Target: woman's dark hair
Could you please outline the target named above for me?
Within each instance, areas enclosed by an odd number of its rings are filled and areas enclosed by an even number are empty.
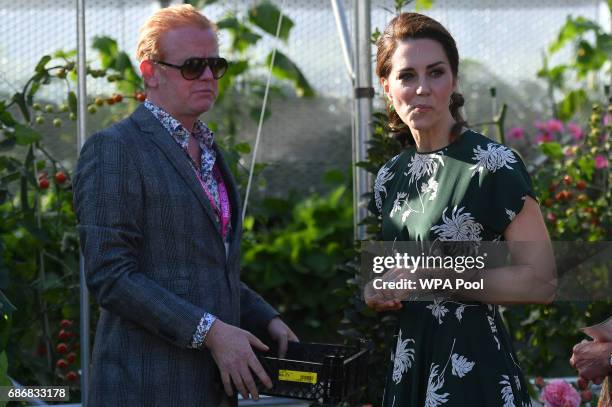
[[[396,50],[398,42],[409,39],[432,39],[441,44],[449,61],[452,73],[456,79],[458,75],[459,57],[455,41],[448,31],[436,20],[418,13],[402,13],[391,20],[377,41],[376,72],[379,78],[388,78],[392,68],[391,59]],[[389,118],[389,129],[395,134],[398,141],[404,146],[415,143],[409,127],[401,119],[391,104],[386,104]],[[460,109],[464,104],[464,97],[459,93],[453,92],[450,101],[450,111],[456,123],[451,130],[450,138],[452,142],[460,135],[462,127],[467,126],[467,123],[460,113]]]

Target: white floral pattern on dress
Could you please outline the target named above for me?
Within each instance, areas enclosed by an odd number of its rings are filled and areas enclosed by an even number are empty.
[[[382,198],[381,194],[384,193],[386,198],[387,192],[385,184],[391,180],[392,180],[395,174],[391,172],[389,168],[385,165],[379,171],[376,178],[374,186],[374,194],[376,207],[380,212],[382,209]]]
[[[397,192],[397,194],[393,204],[393,207],[390,213],[390,216],[393,216],[395,213],[400,211],[403,204],[408,194],[405,192]]]
[[[488,143],[486,151],[479,145],[473,148],[474,156],[471,158],[477,162],[474,166],[470,167],[470,170],[474,170],[472,176],[478,173],[482,173],[484,169],[486,169],[493,173],[503,167],[513,170],[513,168],[507,164],[517,163],[517,161],[512,151],[508,148],[502,145],[494,143]]]
[[[448,312],[448,308],[446,308],[443,304],[441,300],[436,298],[435,300],[434,298],[434,303],[427,306],[426,308],[431,310],[432,311],[432,315],[438,319],[439,324],[442,324],[442,319],[447,312]]]
[[[495,324],[494,318],[490,316],[487,316],[488,321],[495,341],[497,346],[497,349],[500,350],[501,348],[501,346],[496,334],[497,332],[497,328]]]
[[[414,361],[414,348],[408,348],[409,342],[416,343],[413,339],[409,338],[402,340],[402,332],[400,328],[396,348],[393,370],[392,379],[395,384],[399,384],[401,380],[404,373],[408,371]]]
[[[498,383],[503,386],[501,392],[501,396],[504,403],[502,407],[515,407],[514,401],[514,397],[508,375],[502,375],[502,380]]]
[[[446,403],[448,400],[449,393],[438,394],[437,391],[441,389],[444,384],[444,379],[441,374],[436,380],[438,366],[432,363],[431,366],[430,375],[428,380],[428,384],[425,403],[425,407],[437,407],[442,404]]]
[[[402,223],[405,223],[407,219],[412,213],[416,212],[415,210],[409,207],[409,208],[405,209],[407,210],[403,212],[402,217]]]
[[[513,211],[509,209],[505,208],[505,210],[506,214],[511,222],[512,222],[515,217],[516,217],[516,213]]]
[[[482,225],[475,220],[469,212],[462,213],[465,209],[465,207],[458,208],[455,206],[450,217],[446,217],[447,206],[442,213],[442,218],[443,224],[441,225],[432,226],[431,230],[436,234],[438,239],[444,241],[481,241],[481,233],[484,229]]]
[[[475,364],[475,362],[468,361],[466,357],[456,354],[458,353],[453,353],[451,358],[452,366],[452,374],[461,378],[471,371]]]
[[[429,200],[433,200],[436,198],[438,189],[438,183],[434,178],[430,178],[427,183],[422,184],[421,192],[424,194],[430,193]]]
[[[437,171],[439,166],[444,166],[444,162],[441,154],[434,153],[430,154],[417,154],[412,157],[411,162],[407,166],[409,170],[403,174],[406,176],[410,176],[409,184],[419,180],[424,175],[432,176]]]
[[[465,305],[460,305],[455,311],[455,315],[459,322],[460,320],[460,323],[462,319],[462,315],[466,307]]]

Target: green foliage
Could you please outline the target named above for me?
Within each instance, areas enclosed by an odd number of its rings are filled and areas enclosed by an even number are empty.
[[[77,352],[79,344],[75,334],[77,326],[70,327],[79,314],[79,278],[78,271],[79,253],[75,216],[73,212],[70,171],[46,149],[45,145],[52,136],[43,126],[47,119],[56,127],[61,127],[64,120],[76,120],[77,98],[72,88],[76,79],[75,51],[57,51],[52,55],[44,55],[36,65],[32,75],[22,88],[7,100],[0,100],[0,291],[0,382],[5,383],[7,374],[21,382],[33,385],[71,385],[71,398],[79,398],[79,384],[69,380],[67,374],[78,369],[78,356],[66,368],[56,367],[56,361],[67,356],[55,347],[63,342],[68,348],[67,352]],[[133,79],[134,72],[125,53],[118,51],[115,40],[99,37],[94,42],[100,53],[102,69],[87,68],[87,74],[97,78],[104,77],[111,79],[122,89],[140,89],[133,83],[128,83],[126,78]],[[47,104],[43,107],[35,98],[41,87],[55,82],[65,85],[66,100],[60,105]],[[89,107],[115,104],[123,100],[123,96],[116,94],[109,98],[95,98]]]
[[[110,77],[110,81],[118,82],[118,90],[126,94],[132,94],[139,91],[145,87],[141,77],[137,73],[132,64],[127,53],[119,50],[116,40],[106,36],[94,36],[92,47],[98,51],[100,60],[103,70],[114,72]]]
[[[285,55],[281,52],[277,50],[275,56],[272,72],[277,78],[289,80],[293,83],[297,95],[301,97],[310,97],[314,96],[314,92],[310,85],[297,66]],[[270,65],[272,56],[271,52],[266,59],[266,64]]]
[[[299,201],[294,195],[286,199],[268,198],[262,201],[245,222],[245,231],[242,245],[243,257],[243,280],[273,304],[303,340],[326,340],[337,341],[336,334],[345,304],[345,296],[341,294],[346,288],[346,280],[351,276],[341,265],[354,256],[352,237],[352,195],[345,185],[346,180],[336,172],[326,177],[337,185],[329,194],[322,196],[315,194]]]
[[[601,91],[601,86],[598,82],[598,73],[605,74],[603,70],[606,62],[612,60],[612,37],[600,26],[595,22],[580,16],[576,17],[568,16],[564,25],[560,30],[556,40],[551,43],[548,49],[548,54],[544,58],[544,67],[538,72],[538,76],[548,81],[549,85],[551,101],[554,106],[555,116],[563,120],[568,120],[575,114],[587,114],[582,108],[593,102],[598,95],[592,96]],[[563,64],[548,68],[548,61],[551,56],[570,44],[574,47],[573,60],[568,64]],[[573,73],[579,83],[589,78],[590,92],[586,92],[583,85],[573,88],[566,84],[574,82],[568,78]],[[563,94],[561,101],[557,102],[554,97],[558,93]]]
[[[249,22],[257,26],[267,33],[275,36],[277,32],[278,23],[281,16],[280,10],[272,4],[268,2],[264,2],[251,8],[250,7],[248,14]],[[286,42],[288,39],[290,31],[294,24],[290,18],[283,14],[281,25],[280,23],[279,37]]]
[[[553,241],[609,241],[612,237],[609,226],[612,221],[610,183],[611,179],[608,167],[596,168],[595,157],[610,157],[610,137],[612,125],[604,127],[602,123],[602,109],[595,105],[590,120],[590,128],[585,138],[565,147],[560,142],[545,142],[539,146],[548,159],[532,173],[536,193],[539,198],[550,236]],[[587,303],[567,302],[544,306],[535,305],[515,306],[507,309],[504,315],[515,341],[520,362],[528,374],[544,376],[571,376],[576,374],[568,365],[567,359],[573,345],[585,338],[579,331],[580,327],[600,322],[609,317],[611,302],[599,302]]]

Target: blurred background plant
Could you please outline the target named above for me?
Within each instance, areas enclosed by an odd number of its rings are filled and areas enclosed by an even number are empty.
[[[32,76],[21,89],[0,102],[0,344],[0,385],[6,382],[6,373],[24,384],[71,384],[74,399],[78,399],[78,273],[78,247],[70,186],[71,170],[64,157],[75,154],[64,146],[74,144],[76,111],[74,51],[60,51],[40,59]],[[325,177],[326,192],[309,194],[300,191],[279,196],[253,195],[246,220],[243,247],[243,279],[276,306],[303,340],[337,342],[368,338],[375,348],[370,364],[370,383],[361,400],[376,405],[380,399],[395,332],[395,317],[392,313],[380,315],[364,306],[359,289],[359,248],[352,239],[352,197],[350,177],[343,171],[330,171]],[[552,240],[610,240],[610,130],[609,91],[602,86],[609,76],[610,35],[593,21],[570,16],[546,55],[539,77],[549,88],[549,111],[531,128],[508,122],[504,111],[515,106],[500,89],[490,92],[500,102],[491,119],[474,127],[485,132],[492,125],[491,137],[506,141],[526,158]],[[314,89],[295,62],[279,50],[286,45],[296,23],[284,16],[278,40],[275,36],[280,10],[269,2],[256,2],[240,13],[232,12],[218,20],[219,29],[229,37],[227,53],[231,67],[220,83],[219,100],[207,123],[214,129],[244,194],[252,145],[244,139],[244,122],[258,123],[270,51],[259,52],[263,42],[277,48],[271,94],[277,99],[315,97]],[[515,339],[521,363],[529,376],[575,375],[567,363],[572,345],[583,339],[577,328],[609,317],[611,303],[562,303],[549,306],[507,306],[503,315]],[[98,55],[89,63],[88,76],[110,84],[113,90],[88,99],[89,129],[94,131],[128,115],[146,97],[141,80],[129,57],[112,37],[98,36],[91,42]],[[374,175],[387,160],[401,151],[401,146],[386,132],[386,114],[377,111],[373,116],[373,131],[368,160],[359,164]],[[65,85],[64,99],[50,104],[39,97],[42,87],[52,83]],[[394,1],[390,14],[414,5],[426,11],[434,1]],[[563,47],[573,48],[572,63],[548,67]],[[262,175],[266,163],[256,163],[256,186],[266,185]],[[378,229],[378,220],[370,216],[365,222],[372,237]],[[56,138],[65,141],[63,148],[51,148]],[[214,0],[193,0],[200,6],[219,2]],[[93,304],[92,334],[95,327],[97,304]],[[264,119],[275,118],[269,103]],[[290,178],[292,168],[282,170]]]

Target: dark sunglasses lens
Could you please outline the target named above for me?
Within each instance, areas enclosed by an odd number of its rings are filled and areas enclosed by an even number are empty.
[[[222,58],[209,58],[209,62],[211,70],[215,79],[219,79],[223,76],[226,71],[228,66],[226,60]]]
[[[188,80],[194,80],[199,78],[207,67],[210,67],[212,74],[215,79],[220,79],[227,70],[227,61],[222,58],[191,58],[185,61],[181,69],[184,78]]]
[[[186,60],[182,66],[181,71],[185,79],[190,80],[195,80],[201,76],[206,66],[204,60],[197,58],[191,58]]]

